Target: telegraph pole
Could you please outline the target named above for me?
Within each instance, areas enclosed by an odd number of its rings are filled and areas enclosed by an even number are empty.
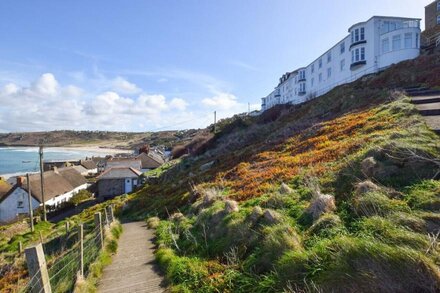
[[[40,166],[40,173],[41,187],[41,191],[43,206],[43,220],[46,221],[47,221],[46,208],[45,203],[44,184],[43,158],[43,147],[42,144],[39,148]]]
[[[34,232],[33,214],[32,201],[31,196],[31,192],[30,177],[28,172],[26,175],[27,180],[28,198],[29,211],[30,219],[30,224],[31,232]]]
[[[214,133],[216,133],[216,111],[214,111]]]

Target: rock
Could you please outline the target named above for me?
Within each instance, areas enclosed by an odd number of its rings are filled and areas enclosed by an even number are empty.
[[[288,186],[287,184],[283,183],[282,183],[279,189],[279,193],[285,195],[285,194],[289,194],[293,192],[293,189]]]
[[[239,207],[237,202],[233,200],[226,200],[225,203],[225,207],[224,211],[228,214],[232,213],[237,212],[239,211]]]
[[[361,163],[361,170],[364,175],[371,178],[372,177],[374,176],[378,167],[378,162],[373,158],[375,157],[366,157]]]
[[[280,214],[274,210],[268,209],[264,211],[263,216],[266,221],[270,224],[272,225],[275,224],[280,223],[282,218]]]
[[[250,216],[250,220],[253,222],[255,222],[263,215],[263,211],[261,207],[259,206],[255,206],[252,211]]]
[[[334,196],[326,194],[321,194],[321,193],[314,197],[314,198],[305,212],[311,216],[315,222],[322,214],[332,212],[336,210],[336,208]]]
[[[355,187],[355,194],[358,196],[362,195],[366,193],[380,190],[380,187],[375,184],[371,181],[369,180],[367,180],[356,184]]]

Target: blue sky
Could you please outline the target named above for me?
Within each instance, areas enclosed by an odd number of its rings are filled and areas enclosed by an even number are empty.
[[[332,1],[264,0],[187,0],[73,1],[46,0],[34,1],[2,0],[0,4],[0,28],[3,33],[0,49],[0,132],[73,129],[138,131],[203,127],[212,122],[214,109],[220,118],[247,111],[249,102],[252,109],[259,109],[260,99],[271,91],[283,73],[308,64],[346,35],[349,27],[356,22],[365,21],[373,15],[391,15],[423,18],[425,5],[431,0],[336,0]]]

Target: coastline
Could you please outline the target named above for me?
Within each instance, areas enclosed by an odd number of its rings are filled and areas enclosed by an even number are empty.
[[[56,153],[77,153],[77,159],[83,159],[94,156],[97,157],[103,157],[107,155],[114,155],[124,153],[132,153],[132,151],[128,150],[113,148],[106,148],[99,146],[82,146],[50,147],[46,147],[45,151],[52,154],[52,156],[48,158],[46,156],[46,160],[57,159]],[[23,170],[23,168],[17,168],[17,170],[13,170],[16,168],[7,168],[2,171],[0,167],[0,177],[7,179],[13,177],[19,176],[28,173],[35,173],[36,171],[34,166],[35,157],[29,158],[21,158],[18,154],[29,153],[34,153],[38,152],[38,147],[34,146],[0,146],[0,150],[4,149],[7,150],[12,150],[14,155],[10,156],[9,158],[17,159],[18,165],[21,160],[32,161],[32,168],[29,168],[29,170]],[[0,165],[4,159],[8,162],[8,158],[4,157],[6,158],[0,159]],[[18,151],[17,155],[19,157],[15,157],[15,151]],[[68,159],[64,156],[60,156],[60,159],[64,158]]]

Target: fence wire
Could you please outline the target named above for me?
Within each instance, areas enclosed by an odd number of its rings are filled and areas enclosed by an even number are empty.
[[[78,274],[81,269],[81,249],[80,240],[77,233],[71,231],[67,234],[59,238],[62,240],[51,241],[51,246],[59,245],[64,248],[59,250],[52,256],[57,258],[53,263],[49,264],[47,269],[52,292],[63,293],[73,291]],[[90,265],[97,259],[101,250],[101,231],[104,235],[104,227],[94,226],[89,224],[84,224],[83,254],[84,276],[88,275],[90,269]],[[16,292],[37,292],[36,288],[40,286],[41,282],[41,267],[34,276],[29,276],[29,280],[26,285],[20,287],[20,278],[16,286],[19,288]],[[42,245],[48,248],[48,242]],[[38,291],[43,292],[44,286]],[[55,250],[48,249],[54,252]],[[28,281],[23,279],[23,282]]]

